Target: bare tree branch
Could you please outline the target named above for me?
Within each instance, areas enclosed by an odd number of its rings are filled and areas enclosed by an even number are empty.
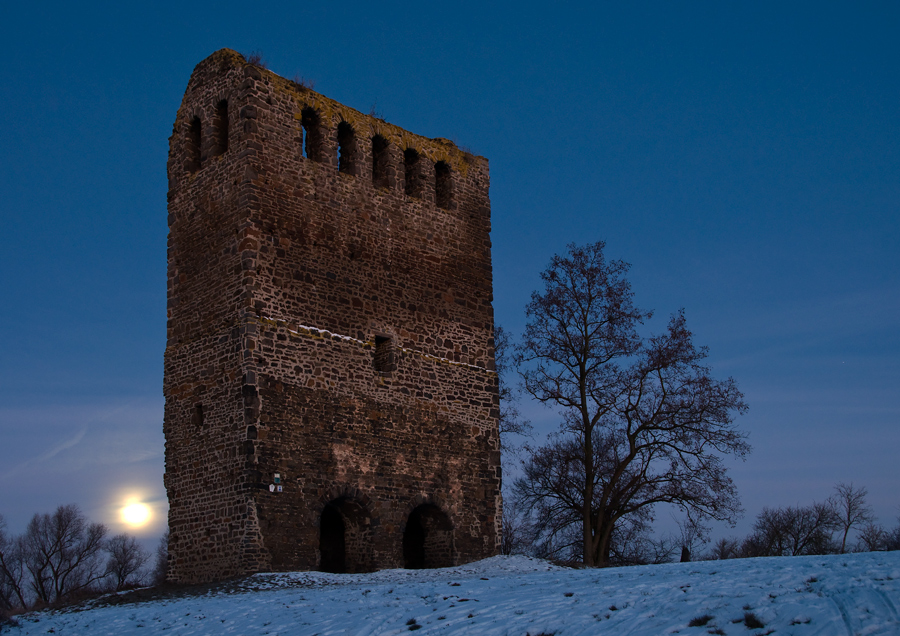
[[[528,421],[524,420],[518,410],[513,389],[507,380],[506,376],[509,372],[511,340],[509,334],[500,325],[496,325],[494,331],[495,368],[498,375],[500,404],[499,413],[499,423],[501,446],[505,451],[515,448],[509,437],[512,435],[527,436],[531,434],[532,427]]]

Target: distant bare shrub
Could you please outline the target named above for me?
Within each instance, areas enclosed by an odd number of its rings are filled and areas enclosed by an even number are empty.
[[[688,514],[685,518],[676,521],[678,529],[678,534],[674,539],[678,546],[680,546],[681,558],[681,562],[687,562],[691,561],[693,556],[694,560],[700,560],[701,550],[709,541],[709,528],[697,519]]]
[[[681,551],[681,543],[680,538],[668,535],[657,538],[652,533],[652,529],[648,519],[635,515],[630,519],[623,520],[618,527],[614,528],[610,543],[610,557],[609,564],[616,566],[639,565],[667,563],[673,561],[675,555]]]
[[[834,553],[838,549],[833,540],[833,534],[840,526],[840,520],[830,502],[826,502],[804,507],[765,508],[758,516],[752,533],[744,541],[741,546],[741,556],[747,557],[764,556],[790,556]]]
[[[857,551],[864,552],[881,551],[886,549],[889,535],[882,526],[873,522],[869,522],[860,529],[857,544]]]
[[[245,56],[246,61],[250,64],[258,67],[264,69],[268,69],[268,65],[263,58],[262,53],[258,51],[254,51],[249,54]]]
[[[153,585],[161,585],[165,583],[167,577],[168,567],[168,550],[169,530],[167,529],[161,538],[157,548],[154,568],[151,577]]]
[[[720,560],[736,558],[739,556],[740,542],[737,538],[722,538],[716,541],[708,554],[708,558],[712,560]]]
[[[504,555],[519,554],[525,554],[529,552],[532,544],[532,530],[527,515],[522,513],[512,498],[504,498],[502,516],[502,529],[500,547],[500,553]]]
[[[301,75],[295,74],[292,79],[293,83],[299,87],[309,90],[314,90],[315,85],[315,81],[311,79]]]
[[[884,549],[889,551],[900,550],[900,519],[898,519],[898,526],[893,530],[886,533],[884,544]]]

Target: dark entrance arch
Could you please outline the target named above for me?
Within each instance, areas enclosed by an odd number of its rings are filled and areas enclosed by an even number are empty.
[[[415,508],[409,515],[403,537],[403,549],[404,567],[408,569],[425,569],[453,566],[453,529],[449,518],[434,504],[424,504]]]
[[[319,528],[319,571],[336,573],[351,573],[368,572],[373,570],[373,557],[371,545],[371,519],[367,509],[358,501],[348,498],[338,498],[326,504],[321,514]]]
[[[333,504],[329,503],[323,510],[320,521],[320,570],[325,572],[340,573],[346,572],[346,549],[345,524],[338,508]]]

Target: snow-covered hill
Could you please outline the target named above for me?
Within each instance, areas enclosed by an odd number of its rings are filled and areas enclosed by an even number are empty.
[[[18,627],[5,627],[4,634],[110,635],[117,636],[232,634],[330,635],[442,634],[474,634],[519,636],[597,634],[632,635],[692,634],[867,635],[900,634],[900,552],[808,557],[750,559],[593,570],[569,570],[524,557],[496,557],[462,567],[423,571],[393,570],[361,575],[310,573],[259,574],[228,588],[197,595],[96,607],[87,610],[34,613],[18,617]]]

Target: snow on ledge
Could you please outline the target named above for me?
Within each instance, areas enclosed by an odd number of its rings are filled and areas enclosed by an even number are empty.
[[[342,340],[352,342],[365,346],[371,347],[375,344],[370,341],[364,341],[354,337],[307,325],[299,324],[295,330],[290,327],[291,322],[283,319],[272,318],[267,316],[260,316],[260,321],[267,322],[286,329],[289,333],[300,336],[305,332],[309,334],[317,334],[324,338]],[[489,373],[496,373],[484,367],[455,361],[416,350],[403,347],[396,347],[402,352],[456,366],[467,367]]]

